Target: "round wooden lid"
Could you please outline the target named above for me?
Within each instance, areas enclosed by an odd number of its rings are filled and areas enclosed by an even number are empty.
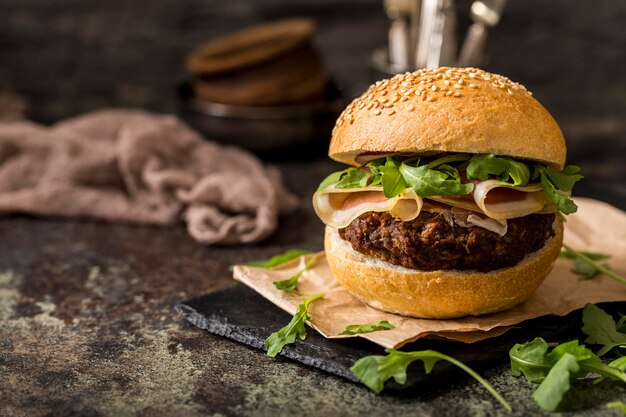
[[[288,53],[310,40],[314,34],[316,27],[312,20],[303,18],[296,18],[251,27],[210,41],[201,45],[192,51],[187,59],[187,68],[192,74],[210,76],[242,69],[267,61]]]

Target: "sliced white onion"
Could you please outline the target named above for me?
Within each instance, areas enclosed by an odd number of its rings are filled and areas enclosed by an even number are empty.
[[[507,220],[500,220],[494,219],[487,217],[486,218],[476,214],[470,214],[467,218],[467,222],[473,225],[480,227],[498,234],[503,237],[507,233],[508,227]]]

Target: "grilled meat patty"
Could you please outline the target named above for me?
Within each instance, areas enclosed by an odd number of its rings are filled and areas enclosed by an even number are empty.
[[[435,270],[475,270],[486,272],[496,269],[513,266],[520,262],[526,254],[534,252],[542,248],[546,240],[555,235],[552,225],[555,218],[555,214],[534,214],[519,218],[508,220],[508,230],[504,237],[478,226],[464,227],[448,222],[442,214],[423,211],[417,218],[411,221],[401,221],[384,212],[368,212],[355,219],[345,228],[339,230],[340,236],[351,244],[355,250],[366,255],[409,268],[428,271]]]

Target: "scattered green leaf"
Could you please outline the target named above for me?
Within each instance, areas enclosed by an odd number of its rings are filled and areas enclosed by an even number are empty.
[[[621,401],[612,401],[614,402],[609,402],[607,405],[608,408],[614,409],[618,409],[622,411],[622,413],[626,414],[626,403],[625,403]]]
[[[268,348],[267,352],[267,356],[274,357],[281,352],[285,345],[295,343],[296,337],[297,336],[302,340],[304,340],[306,336],[305,322],[312,320],[308,313],[309,304],[323,297],[325,294],[318,294],[307,298],[303,297],[303,303],[298,306],[297,310],[292,319],[287,325],[272,334],[264,341],[264,345]]]
[[[533,397],[540,407],[549,411],[555,411],[563,396],[570,389],[570,380],[584,377],[591,372],[598,374],[603,377],[626,382],[626,373],[618,368],[605,364],[590,350],[576,340],[560,344],[548,352],[549,344],[539,337],[524,344],[517,344],[510,350],[509,354],[511,361],[511,375],[518,377],[523,374],[530,382],[541,383]]]
[[[418,360],[423,361],[426,374],[430,373],[437,362],[441,360],[447,361],[458,367],[470,375],[488,390],[507,410],[511,411],[511,407],[505,399],[482,377],[470,368],[461,362],[451,357],[436,351],[432,350],[405,352],[392,349],[386,349],[388,355],[384,356],[378,355],[373,355],[364,357],[355,362],[351,369],[352,373],[358,377],[361,381],[364,384],[374,392],[379,393],[383,390],[385,382],[392,378],[399,384],[405,384],[407,377],[407,369],[410,364]]]
[[[296,249],[292,249],[282,253],[274,256],[269,259],[265,260],[252,261],[240,264],[240,265],[260,267],[262,268],[269,269],[288,262],[299,257],[313,253],[312,251],[306,250]],[[229,267],[232,269],[233,266]]]
[[[597,356],[602,356],[615,347],[626,347],[626,334],[619,332],[613,317],[598,307],[592,304],[587,304],[583,311],[583,321],[584,325],[582,331],[588,336],[585,342],[587,343],[603,345]]]
[[[584,278],[591,277],[595,277],[597,274],[602,273],[619,282],[626,285],[626,278],[619,275],[608,268],[608,266],[599,263],[598,260],[608,259],[609,255],[597,253],[585,252],[579,252],[571,248],[571,247],[563,243],[563,249],[561,253],[561,257],[575,260],[574,269],[573,267],[572,272],[582,275]],[[583,263],[589,266],[582,267]],[[578,260],[578,267],[575,265]]]
[[[297,285],[299,280],[303,273],[308,270],[314,265],[317,260],[318,256],[312,256],[307,262],[302,270],[298,271],[295,275],[289,278],[284,280],[274,281],[273,283],[277,289],[288,292],[292,292],[297,290]]]
[[[576,357],[566,352],[554,365],[546,376],[544,380],[533,394],[533,398],[541,408],[550,411],[556,410],[564,395],[570,388],[570,379],[573,379],[573,376],[581,370]]]
[[[352,335],[370,333],[375,331],[384,330],[390,330],[395,328],[395,326],[386,320],[385,320],[370,324],[360,324],[348,325],[344,331],[338,334],[341,335]]]

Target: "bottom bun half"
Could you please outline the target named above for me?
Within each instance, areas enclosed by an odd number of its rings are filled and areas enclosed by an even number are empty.
[[[325,238],[325,251],[329,266],[337,281],[352,294],[372,307],[380,310],[412,317],[440,319],[461,317],[468,315],[482,315],[506,310],[528,299],[541,284],[552,268],[561,250],[563,234],[563,225],[558,215],[553,225],[555,236],[547,240],[543,248],[526,256],[521,262],[512,267],[499,269],[484,273],[472,270],[465,271],[453,270],[423,271],[397,266],[381,260],[364,255],[354,250],[351,245],[340,237],[336,229],[327,226]]]

